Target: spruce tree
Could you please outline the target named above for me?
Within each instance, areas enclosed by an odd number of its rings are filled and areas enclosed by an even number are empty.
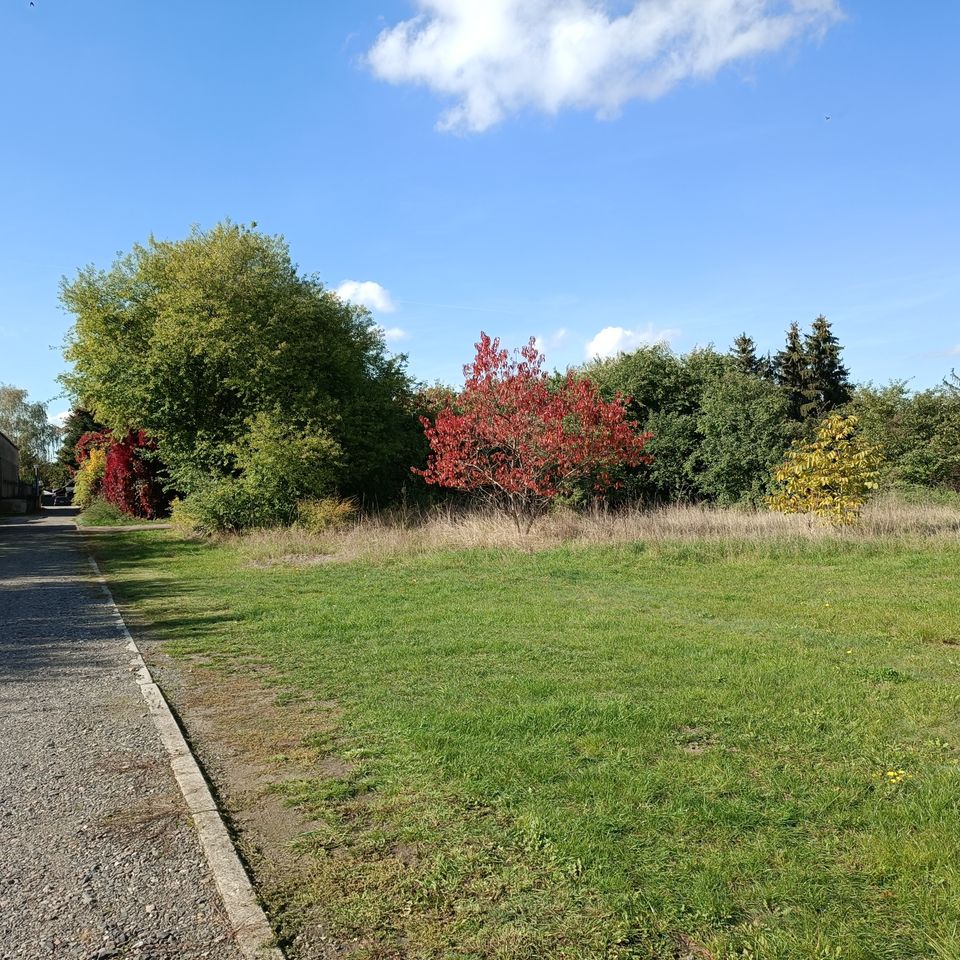
[[[810,333],[805,336],[804,350],[806,354],[808,374],[803,415],[819,419],[829,412],[849,402],[852,395],[849,372],[842,362],[840,355],[842,349],[837,338],[833,333],[830,322],[824,315],[820,315],[813,322]]]
[[[746,374],[756,376],[760,374],[760,362],[757,357],[755,341],[745,332],[736,338],[729,352],[730,356],[734,359],[739,370]]]
[[[808,382],[808,358],[801,337],[798,324],[795,322],[790,325],[784,348],[775,355],[773,363],[776,382],[785,390],[791,420],[803,420],[803,409],[808,400],[807,394]]]

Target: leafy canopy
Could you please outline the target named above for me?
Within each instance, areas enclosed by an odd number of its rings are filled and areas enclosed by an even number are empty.
[[[315,278],[299,274],[283,239],[224,221],[207,232],[195,228],[186,239],[170,243],[152,238],[115,262],[108,272],[89,266],[61,286],[61,299],[76,320],[64,350],[74,369],[61,379],[81,404],[117,433],[143,428],[154,439],[179,491],[188,493],[218,477],[231,477],[239,470],[237,453],[256,417],[264,415],[293,433],[317,429],[339,446],[337,482],[342,489],[385,498],[403,482],[418,442],[417,422],[410,409],[411,385],[404,371],[404,358],[387,356],[383,339],[365,309],[341,301]]]
[[[0,430],[19,447],[21,479],[28,482],[33,480],[35,468],[45,474],[50,464],[53,452],[60,434],[59,428],[48,421],[46,405],[40,402],[30,402],[26,390],[0,383]]]

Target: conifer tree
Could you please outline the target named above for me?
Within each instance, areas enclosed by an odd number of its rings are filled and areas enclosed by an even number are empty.
[[[840,355],[842,349],[837,338],[833,333],[829,320],[822,314],[813,321],[810,333],[806,334],[804,348],[807,364],[807,379],[802,413],[804,417],[822,418],[826,414],[849,401],[852,395],[849,372],[842,362]]]
[[[761,363],[757,358],[755,341],[744,331],[734,341],[729,353],[734,359],[739,370],[743,373],[755,376],[760,374]]]
[[[790,325],[784,348],[776,354],[773,361],[775,381],[784,389],[788,401],[790,417],[794,420],[803,419],[805,405],[808,401],[807,391],[808,387],[808,359],[801,337],[798,324],[795,322]]]

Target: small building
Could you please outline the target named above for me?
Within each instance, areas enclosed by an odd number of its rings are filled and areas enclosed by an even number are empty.
[[[0,431],[0,499],[17,498],[20,494],[20,459],[18,446],[4,434]]]
[[[20,473],[20,460],[19,447],[8,437],[0,431],[0,514],[19,514],[37,512],[40,508],[40,491],[38,483],[31,484],[21,482]]]

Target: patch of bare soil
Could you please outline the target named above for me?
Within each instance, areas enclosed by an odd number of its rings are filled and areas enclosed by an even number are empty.
[[[237,673],[215,672],[201,664],[169,657],[148,642],[142,653],[175,712],[210,783],[286,955],[293,960],[333,960],[353,953],[350,947],[333,941],[318,907],[300,894],[309,884],[311,857],[297,846],[319,826],[285,803],[278,786],[291,781],[321,777],[340,778],[349,772],[349,765],[307,744],[325,741],[336,715],[336,705],[329,702],[277,700],[277,690],[267,686],[254,670]]]

